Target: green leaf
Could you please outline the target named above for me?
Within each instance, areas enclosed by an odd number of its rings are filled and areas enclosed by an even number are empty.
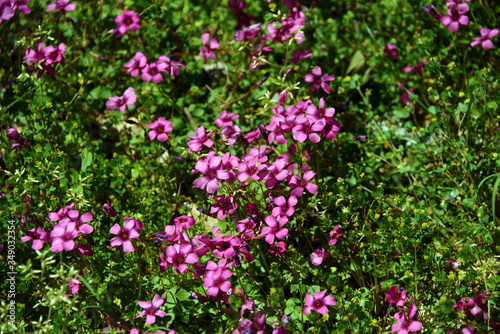
[[[400,119],[407,118],[410,116],[410,111],[406,109],[402,110],[394,110],[393,112],[395,117]]]
[[[82,161],[81,167],[81,171],[84,172],[85,172],[88,167],[92,164],[93,158],[92,153],[90,152],[86,154]]]
[[[348,74],[352,71],[356,71],[360,69],[365,63],[365,58],[361,50],[357,50],[354,54],[352,58],[348,68],[346,72],[346,74]]]

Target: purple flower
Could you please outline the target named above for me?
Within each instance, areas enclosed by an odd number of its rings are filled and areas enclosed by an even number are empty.
[[[266,329],[266,315],[259,311],[254,313],[254,322],[246,318],[242,317],[239,326],[241,329],[240,333],[247,333],[264,334]]]
[[[335,78],[325,73],[322,77],[322,69],[319,67],[312,69],[312,73],[309,73],[305,74],[305,81],[313,84],[310,88],[311,93],[312,92],[316,92],[318,91],[320,87],[328,94],[330,94],[331,90],[330,86],[327,82],[335,80]]]
[[[200,126],[195,132],[194,130],[194,136],[186,136],[191,140],[187,142],[188,146],[188,151],[192,151],[196,152],[201,151],[202,147],[205,146],[208,148],[212,147],[214,142],[209,138],[213,133],[217,132],[217,130],[214,130],[207,134],[206,133],[204,126]]]
[[[463,1],[471,1],[469,0],[448,0],[446,4],[446,6],[451,7],[457,6],[458,10],[462,11],[462,13],[468,12],[469,10],[469,6]]]
[[[76,4],[67,4],[71,1],[69,0],[55,0],[55,3],[49,4],[47,8],[46,12],[48,12],[59,9],[60,10],[64,13],[67,11],[74,11],[76,7]]]
[[[24,242],[28,242],[26,241],[32,240],[32,249],[34,250],[38,250],[42,248],[43,246],[43,242],[48,243],[49,243],[49,233],[44,231],[42,227],[38,226],[35,233],[35,228],[26,231],[26,235],[21,237],[21,241]]]
[[[152,302],[150,302],[138,301],[138,305],[144,309],[136,318],[143,316],[147,316],[146,323],[147,324],[154,324],[156,320],[156,316],[163,317],[166,315],[166,312],[157,309],[164,304],[164,299],[160,299],[162,298],[157,294],[155,294],[155,295]]]
[[[71,294],[64,294],[65,297],[68,297],[77,293],[79,290],[81,286],[81,284],[78,276],[75,276],[74,278],[70,280],[68,284],[71,290]]]
[[[76,222],[70,222],[63,226],[59,224],[55,225],[53,230],[50,234],[51,252],[61,252],[62,250],[71,251],[75,247],[75,243],[74,239],[78,237],[83,234],[76,227]]]
[[[447,12],[449,16],[444,15],[440,17],[440,19],[443,25],[448,26],[448,30],[451,32],[455,32],[459,29],[459,25],[468,25],[469,21],[469,19],[467,16],[463,15],[466,11],[465,12],[463,8],[457,10],[457,7],[453,6],[447,10]]]
[[[266,235],[265,241],[271,245],[274,243],[275,237],[278,239],[283,239],[288,233],[288,229],[282,227],[288,222],[288,218],[284,215],[281,215],[276,218],[273,216],[265,216],[265,222],[268,226],[263,227],[260,236]]]
[[[127,32],[127,29],[134,31],[138,30],[141,26],[137,23],[140,21],[139,14],[134,12],[130,10],[124,9],[124,13],[119,15],[115,18],[115,22],[119,24],[118,25],[117,29],[120,34],[123,35]]]
[[[481,43],[484,49],[489,49],[493,48],[493,44],[490,39],[490,38],[494,37],[499,34],[499,29],[497,28],[491,29],[481,28],[480,31],[481,37],[476,37],[472,43],[471,41],[471,47],[474,47]]]
[[[429,64],[429,61],[424,62],[420,61],[419,61],[416,67],[406,67],[402,70],[405,72],[409,72],[415,70],[421,77],[422,75],[422,67]]]
[[[185,215],[181,215],[181,216],[175,218],[174,221],[176,228],[179,232],[185,229],[188,229],[192,227],[196,221],[195,220],[195,219],[189,216]]]
[[[201,49],[199,55],[204,58],[206,63],[208,64],[208,58],[210,58],[214,60],[217,60],[217,55],[216,57],[213,51],[217,49],[220,45],[220,43],[217,37],[210,39],[210,34],[208,33],[202,33],[201,36],[203,45],[204,45]]]
[[[70,221],[75,222],[77,221],[79,213],[78,210],[72,210],[73,207],[75,203],[71,203],[70,205],[64,207],[64,209],[60,208],[57,212],[49,212],[48,214],[49,218],[52,222],[59,221],[59,225],[64,226]]]
[[[234,201],[233,195],[232,194],[227,197],[225,195],[219,196],[215,196],[217,203],[212,206],[210,210],[210,214],[213,214],[217,212],[217,218],[222,220],[225,219],[227,213],[233,214],[236,210],[238,206]]]
[[[327,306],[330,305],[335,306],[336,302],[333,296],[329,295],[325,296],[327,289],[321,291],[314,294],[314,298],[310,293],[306,293],[304,306],[307,306],[303,310],[303,314],[307,315],[313,310],[317,311],[318,313],[323,315],[329,313]]]
[[[193,252],[191,244],[183,242],[182,243],[169,246],[165,248],[164,252],[166,256],[166,261],[171,264],[173,264],[176,271],[180,275],[188,269],[186,263],[192,264],[197,262],[199,258],[197,254]]]
[[[161,72],[167,72],[167,64],[164,62],[157,61],[150,64],[146,64],[142,71],[141,75],[141,79],[149,83],[152,79],[154,83],[160,83],[163,79]]]
[[[169,72],[171,76],[179,76],[180,72],[179,67],[182,67],[188,70],[190,69],[187,66],[183,64],[179,61],[174,61],[170,59],[170,55],[169,57],[163,56],[165,55],[160,55],[158,60],[157,63],[162,66],[162,70],[162,71],[167,72]]]
[[[123,230],[118,223],[111,227],[110,233],[118,236],[111,239],[111,247],[122,246],[123,252],[134,252],[135,249],[130,239],[136,239],[139,237],[139,233],[135,227],[135,222],[131,219],[125,219],[123,225]]]
[[[134,77],[138,76],[139,72],[143,70],[147,64],[147,60],[146,56],[142,53],[140,52],[136,52],[135,56],[127,62],[124,66],[125,67],[129,69],[125,73],[130,74]]]
[[[206,292],[206,295],[216,297],[220,292],[227,293],[231,287],[231,282],[226,280],[234,274],[231,271],[227,269],[219,267],[215,271],[209,270],[208,264],[207,266],[207,271],[203,279],[204,283],[204,286],[208,288]],[[221,265],[221,263],[218,264]]]
[[[58,62],[62,61],[62,55],[66,50],[65,44],[61,43],[56,49],[54,46],[50,45],[45,48],[44,48],[42,52],[45,60],[46,60],[45,64],[48,65]]]
[[[312,54],[311,48],[306,50],[296,50],[292,52],[292,54],[293,58],[287,59],[289,61],[293,63],[293,64],[297,64],[298,62],[311,56]]]
[[[223,111],[215,121],[216,126],[220,128],[224,128],[229,126],[232,127],[233,125],[233,120],[240,118],[238,117],[240,116],[235,113],[227,113],[225,109]]]
[[[205,175],[195,180],[193,183],[194,186],[201,189],[205,189],[209,193],[213,193],[219,189],[219,181],[226,180],[230,177],[228,171],[222,168],[221,157],[215,156],[215,152],[210,151],[206,158],[200,158],[195,166],[195,170]]]
[[[406,294],[406,290],[404,289],[401,290],[401,293],[399,293],[399,289],[398,286],[393,286],[387,291],[386,296],[387,299],[389,303],[396,303],[396,306],[401,307],[405,305]]]
[[[163,142],[169,139],[167,133],[171,132],[173,127],[172,126],[172,122],[170,121],[165,120],[163,117],[159,117],[156,121],[147,125],[148,128],[153,129],[148,133],[150,140],[154,140],[157,136],[160,142]]]
[[[136,95],[134,90],[131,86],[125,90],[125,91],[122,97],[119,97],[115,95],[114,97],[110,97],[106,103],[106,107],[108,110],[112,110],[119,109],[123,114],[127,108],[127,106],[129,106],[133,105],[136,101]]]
[[[387,44],[384,48],[383,53],[384,51],[384,55],[388,58],[395,58],[399,56],[399,53],[395,46],[391,44]]]
[[[469,324],[468,323],[467,327],[463,328],[462,331],[463,334],[473,334],[474,332],[474,331],[473,327]]]
[[[254,38],[260,33],[261,29],[261,23],[257,23],[247,27],[246,27],[242,30],[237,30],[235,33],[235,40],[238,41],[248,41]]]
[[[318,189],[317,185],[308,182],[317,174],[312,171],[306,171],[301,179],[295,176],[292,176],[289,182],[290,190],[290,194],[297,197],[301,197],[305,188],[312,194],[315,195]]]
[[[103,206],[103,212],[108,214],[112,217],[116,217],[117,215],[117,213],[115,209],[114,210],[114,205],[109,203],[109,199]]]
[[[8,139],[12,141],[13,142],[13,146],[12,144],[11,149],[13,149],[18,146],[20,145],[25,146],[29,145],[28,144],[20,135],[15,127],[11,123],[11,127],[8,129],[6,134]]]
[[[330,232],[330,239],[329,243],[332,245],[335,245],[337,242],[340,237],[341,239],[342,234],[341,234],[339,229],[339,225],[337,225],[335,229]]]
[[[422,328],[422,323],[417,320],[417,308],[414,304],[410,304],[408,315],[408,318],[406,318],[404,310],[399,312],[394,315],[397,321],[397,322],[392,325],[391,333],[398,331],[398,334],[407,334],[408,331],[413,332],[419,332]]]
[[[272,215],[276,217],[279,215],[283,214],[289,217],[293,215],[295,211],[294,207],[298,202],[297,197],[293,195],[289,197],[288,202],[283,195],[273,199],[274,203],[277,206],[272,209]]]
[[[310,255],[312,264],[316,266],[321,265],[325,257],[325,250],[323,249],[317,249]]]

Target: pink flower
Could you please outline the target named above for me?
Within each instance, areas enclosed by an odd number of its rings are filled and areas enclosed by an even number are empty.
[[[117,223],[110,228],[110,233],[118,236],[111,239],[111,247],[122,246],[123,252],[134,252],[135,249],[130,239],[136,239],[139,237],[139,233],[135,227],[135,222],[131,219],[125,219],[123,225],[123,230],[118,223]]]
[[[416,67],[406,67],[402,70],[405,72],[409,72],[415,70],[421,77],[422,75],[422,67],[429,64],[429,61],[424,62],[420,61],[419,61]]]
[[[146,64],[142,71],[141,75],[141,79],[147,82],[150,82],[151,80],[156,83],[160,83],[163,79],[161,72],[167,72],[167,64],[164,62],[157,61],[150,64]]]
[[[112,217],[116,217],[118,215],[115,209],[114,210],[114,205],[109,203],[109,199],[103,206],[103,212],[108,214]]]
[[[130,10],[124,9],[124,13],[119,15],[115,18],[115,22],[119,24],[118,25],[117,29],[120,34],[123,35],[127,32],[127,28],[133,31],[139,30],[140,26],[138,23],[140,20],[138,13],[136,13]]]
[[[150,140],[154,140],[157,136],[160,142],[163,142],[169,139],[167,133],[171,132],[173,128],[172,126],[172,122],[170,121],[165,120],[163,117],[159,117],[158,120],[154,121],[154,122],[147,125],[148,128],[153,129],[148,133]]]
[[[195,219],[189,216],[185,215],[180,215],[182,216],[177,217],[174,219],[174,223],[178,231],[182,231],[182,230],[191,228],[194,224],[195,223]]]
[[[136,101],[136,95],[134,90],[131,86],[125,90],[125,91],[122,97],[119,97],[115,95],[114,97],[110,97],[106,103],[106,107],[108,110],[112,110],[119,109],[123,114],[127,108],[127,106],[129,106],[133,105]]]
[[[473,334],[474,332],[474,331],[473,327],[469,324],[468,323],[467,327],[463,328],[462,331],[463,334]]]
[[[388,58],[395,58],[399,56],[399,53],[395,46],[391,44],[387,44],[384,48],[383,53],[384,51],[384,55]]]
[[[201,49],[199,55],[204,58],[206,63],[208,64],[208,58],[210,58],[217,61],[217,57],[214,53],[214,49],[215,51],[220,45],[220,43],[217,37],[212,38],[209,42],[210,34],[208,33],[202,33],[201,36],[203,45],[204,45]]]
[[[191,140],[187,142],[188,146],[188,151],[192,151],[196,152],[201,151],[202,147],[205,146],[208,148],[212,147],[214,142],[209,137],[218,130],[214,130],[207,134],[206,133],[204,126],[200,126],[195,132],[194,130],[194,136],[186,136]]]
[[[207,265],[207,271],[203,279],[204,283],[204,286],[208,288],[206,292],[206,295],[216,297],[220,292],[227,293],[231,287],[231,282],[226,280],[234,274],[229,270],[222,267],[223,262],[225,265],[225,260],[219,261],[219,266],[215,265],[217,269],[213,270],[209,270],[209,265]]]
[[[75,243],[74,239],[75,239],[84,233],[79,231],[76,227],[76,222],[70,222],[65,226],[61,226],[60,224],[56,224],[53,230],[50,234],[51,237],[50,241],[52,245],[51,250],[53,252],[61,252],[62,250],[71,251],[75,247]]]
[[[160,299],[162,298],[157,294],[155,294],[155,295],[152,302],[150,302],[138,301],[138,305],[144,309],[136,318],[140,317],[145,316],[147,317],[146,322],[146,324],[154,324],[156,320],[156,316],[163,317],[166,315],[166,312],[157,309],[164,304],[164,299]]]
[[[180,275],[188,269],[186,263],[192,264],[197,262],[199,258],[197,254],[193,252],[191,244],[182,242],[179,244],[177,244],[166,247],[164,251],[166,257],[166,261],[171,264],[173,264],[176,271]]]
[[[225,195],[219,196],[215,196],[215,198],[217,202],[217,204],[213,205],[210,210],[210,214],[216,213],[217,211],[217,218],[222,220],[225,219],[227,213],[233,214],[236,210],[238,206],[234,201],[233,195],[231,193],[227,198]]]
[[[342,234],[340,233],[339,232],[339,225],[337,225],[335,229],[330,232],[330,239],[329,243],[332,245],[335,245],[337,242],[340,237],[341,239]]]
[[[254,38],[260,33],[261,29],[261,23],[257,23],[247,27],[246,27],[242,30],[237,30],[235,33],[235,40],[238,41],[248,41]]]
[[[13,149],[18,146],[20,145],[25,146],[29,145],[28,144],[25,139],[22,138],[15,127],[11,123],[11,127],[7,130],[6,134],[8,139],[12,141],[13,143],[11,147],[11,149]]]
[[[310,255],[312,264],[316,266],[321,265],[325,257],[325,250],[323,249],[317,249]]]
[[[306,171],[301,179],[295,176],[292,176],[289,182],[290,190],[290,194],[297,197],[301,197],[305,188],[312,194],[315,195],[317,192],[317,185],[308,182],[317,174],[311,171]]]
[[[469,21],[469,19],[467,16],[463,15],[466,11],[464,11],[463,7],[462,9],[458,9],[454,6],[453,6],[447,10],[447,12],[449,16],[444,15],[440,17],[440,19],[443,25],[448,26],[448,30],[451,32],[455,32],[459,29],[459,25],[468,25]]]
[[[406,294],[406,290],[404,289],[401,290],[401,293],[398,292],[399,290],[398,286],[393,286],[387,291],[386,296],[387,299],[389,303],[396,303],[396,306],[401,307],[405,305]]]
[[[288,233],[288,229],[282,227],[288,222],[288,218],[284,215],[281,215],[276,218],[272,216],[265,216],[265,222],[268,226],[263,227],[260,236],[266,235],[265,241],[271,245],[274,243],[275,237],[278,239],[284,239]]]
[[[413,332],[419,332],[422,328],[422,323],[416,320],[417,312],[417,308],[414,304],[410,304],[408,315],[408,318],[406,318],[404,310],[399,312],[394,315],[397,321],[397,322],[392,325],[391,333],[398,331],[398,334],[407,334],[408,331]]]
[[[471,47],[474,47],[481,43],[484,49],[489,49],[493,48],[493,44],[490,39],[490,38],[494,37],[499,34],[499,29],[497,28],[491,29],[481,28],[480,31],[481,37],[476,37],[472,43],[471,41]]]
[[[59,9],[60,10],[64,13],[67,11],[74,11],[76,7],[76,4],[67,4],[71,1],[69,0],[55,0],[55,3],[49,4],[47,8],[46,12],[48,12]]]
[[[69,281],[69,283],[68,283],[71,290],[71,294],[64,294],[65,297],[68,297],[77,293],[79,290],[81,286],[81,284],[78,276],[75,276],[74,278]]]
[[[269,247],[269,252],[274,255],[277,256],[286,252],[288,251],[286,249],[287,245],[284,241],[280,241],[275,244],[271,245],[270,249]]]
[[[296,50],[292,52],[292,54],[293,58],[287,59],[289,61],[293,63],[293,64],[297,64],[298,62],[311,56],[312,54],[311,48],[306,50]]]
[[[463,1],[471,1],[469,0],[448,0],[446,4],[446,6],[451,7],[457,6],[458,10],[464,13],[469,11],[469,6]]]
[[[79,213],[78,210],[72,210],[73,207],[75,203],[71,203],[70,205],[64,207],[64,209],[60,208],[57,212],[49,212],[48,214],[49,218],[52,222],[59,221],[59,225],[66,226],[68,222],[73,221],[71,222],[76,222],[78,218]]]
[[[183,64],[179,61],[175,61],[171,60],[170,55],[169,57],[162,55],[160,55],[158,60],[157,63],[162,66],[162,71],[165,72],[169,72],[171,76],[179,76],[180,72],[179,67],[182,67],[188,70],[187,66]]]
[[[310,88],[311,93],[312,92],[316,92],[318,91],[320,87],[328,94],[330,94],[331,90],[331,89],[330,85],[326,83],[334,80],[336,79],[328,74],[324,74],[322,77],[322,71],[320,67],[319,67],[312,69],[312,73],[309,73],[305,74],[305,81],[313,84]]]
[[[222,161],[221,157],[215,156],[215,152],[210,151],[206,158],[200,158],[195,166],[195,170],[205,175],[193,181],[193,185],[200,189],[206,189],[208,193],[212,194],[219,189],[219,181],[226,180],[230,178],[228,171],[222,168]]]
[[[315,293],[313,298],[312,294],[306,293],[305,302],[305,306],[306,306],[303,310],[303,314],[307,315],[313,310],[317,311],[318,313],[323,315],[329,313],[327,306],[330,305],[335,306],[336,302],[333,296],[329,295],[325,296],[327,289]]]
[[[289,217],[293,215],[295,211],[294,207],[298,202],[297,197],[293,195],[289,197],[288,202],[283,195],[273,199],[274,203],[277,206],[272,209],[272,215],[276,217],[281,214],[283,214]]]
[[[215,124],[220,128],[224,128],[228,126],[233,126],[233,120],[240,118],[238,117],[240,116],[235,113],[227,113],[226,110],[222,110],[224,111],[219,115],[219,118],[215,120]]]
[[[134,77],[138,76],[139,72],[143,70],[147,64],[147,60],[146,56],[142,53],[140,52],[136,52],[135,56],[127,62],[124,66],[125,67],[129,69],[125,73],[130,74]]]
[[[26,231],[26,235],[21,237],[21,241],[24,242],[28,242],[26,241],[32,240],[32,249],[34,250],[38,250],[42,248],[43,246],[43,242],[48,243],[49,243],[49,233],[44,231],[42,227],[38,226],[35,233],[35,228]]]

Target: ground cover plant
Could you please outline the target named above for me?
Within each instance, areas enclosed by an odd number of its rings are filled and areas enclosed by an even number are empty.
[[[500,3],[485,0],[277,1],[210,0],[204,1],[57,1],[0,0],[1,123],[0,265],[6,279],[1,281],[1,333],[22,333],[500,333],[499,287],[500,209],[498,192],[500,184],[499,47]]]

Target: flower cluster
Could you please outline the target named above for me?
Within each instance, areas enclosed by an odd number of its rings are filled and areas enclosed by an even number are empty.
[[[136,52],[135,56],[124,65],[127,69],[126,73],[130,74],[134,77],[138,76],[140,71],[142,80],[148,82],[152,81],[159,84],[163,79],[162,73],[166,73],[172,76],[179,76],[180,72],[178,67],[188,68],[179,61],[174,61],[169,57],[162,55],[160,55],[157,61],[148,64],[146,56],[141,52]]]
[[[37,41],[38,44],[37,49],[38,50],[30,49],[25,50],[25,55],[26,59],[22,63],[37,63],[34,65],[27,65],[28,69],[33,70],[38,69],[37,79],[41,77],[45,71],[54,77],[55,73],[55,64],[61,62],[63,57],[63,53],[66,51],[66,47],[64,43],[59,44],[57,48],[51,45],[43,48],[43,42],[40,38]]]

